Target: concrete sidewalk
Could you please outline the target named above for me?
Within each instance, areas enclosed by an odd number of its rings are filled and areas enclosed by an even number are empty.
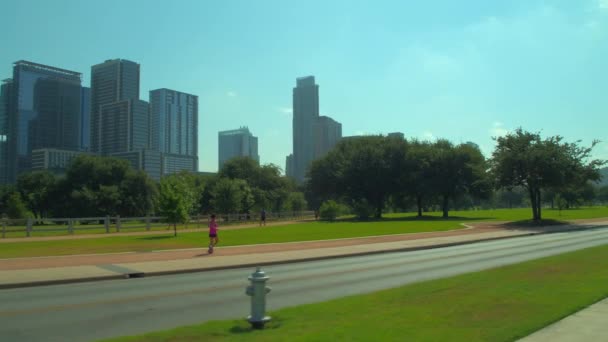
[[[608,299],[604,299],[559,321],[540,330],[518,341],[522,342],[570,342],[593,341],[606,341],[608,337]]]
[[[443,247],[499,239],[538,234],[548,232],[543,229],[530,230],[497,228],[495,224],[451,231],[404,234],[333,240],[225,247],[217,247],[214,254],[209,255],[205,248],[137,253],[138,252],[105,254],[26,258],[0,259],[0,288],[9,288],[124,278],[203,271],[314,260],[397,251],[404,251]],[[591,227],[598,223],[590,223],[583,225],[551,227],[551,231],[559,231]]]

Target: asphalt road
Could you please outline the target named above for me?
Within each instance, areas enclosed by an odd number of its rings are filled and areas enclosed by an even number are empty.
[[[117,336],[138,334],[219,319],[239,319],[248,316],[249,299],[244,292],[248,284],[247,277],[255,270],[248,268],[188,274],[16,289],[0,290],[0,341],[88,341]],[[525,237],[453,247],[412,252],[389,253],[265,267],[264,270],[271,278],[268,284],[273,290],[268,296],[268,306],[270,310],[389,288],[405,284],[491,268],[608,243],[608,231],[606,227],[601,229]]]

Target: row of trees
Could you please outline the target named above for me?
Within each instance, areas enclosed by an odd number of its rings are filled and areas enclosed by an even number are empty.
[[[185,172],[165,177],[158,183],[149,178],[144,172],[133,170],[128,162],[119,159],[89,156],[81,156],[74,159],[68,168],[65,176],[58,177],[47,171],[37,171],[21,175],[15,186],[11,186],[0,188],[0,213],[12,218],[35,217],[92,217],[108,215],[120,215],[124,217],[143,216],[149,214],[156,214],[173,218],[171,222],[182,222],[190,215],[215,212],[220,213],[244,213],[257,212],[264,208],[269,211],[280,211],[284,210],[297,211],[304,210],[308,207],[303,194],[297,191],[296,184],[280,174],[280,169],[273,165],[259,165],[250,158],[236,158],[227,162],[217,175],[196,174]]]
[[[447,218],[450,207],[469,206],[498,199],[504,202],[523,202],[524,192],[532,209],[532,218],[540,221],[543,199],[555,199],[575,205],[581,198],[587,199],[595,193],[591,182],[600,179],[599,170],[606,161],[590,160],[590,154],[597,141],[587,148],[574,143],[566,143],[559,135],[543,139],[539,134],[519,129],[512,133],[496,139],[497,146],[490,159],[486,160],[475,143],[453,144],[445,139],[432,142],[400,139],[395,137],[373,136],[360,137],[343,141],[323,158],[314,162],[310,170],[307,187],[310,202],[316,205],[324,201],[333,200],[346,204],[362,219],[371,216],[380,217],[387,206],[403,209],[415,206],[420,217],[425,209],[438,206]]]
[[[183,222],[189,215],[205,213],[253,213],[264,209],[271,211],[319,209],[322,203],[333,199],[337,206],[331,205],[332,210],[346,206],[360,218],[380,217],[387,208],[397,211],[415,208],[420,216],[426,210],[439,208],[447,218],[450,208],[466,209],[473,206],[506,207],[530,205],[534,220],[542,219],[541,208],[548,203],[559,208],[573,206],[596,199],[608,202],[608,188],[595,189],[592,182],[600,179],[599,170],[606,161],[589,159],[595,143],[590,147],[581,147],[576,143],[567,143],[559,136],[543,138],[538,134],[520,130],[496,139],[497,146],[490,159],[486,159],[475,143],[454,144],[446,140],[431,142],[380,136],[367,136],[343,140],[323,158],[312,163],[306,185],[299,187],[289,178],[282,176],[279,168],[271,164],[261,166],[251,159],[243,157],[229,160],[216,175],[181,173],[165,177],[158,184],[142,172],[133,170],[125,160],[81,155],[71,163],[65,176],[57,177],[44,170],[19,176],[16,186],[0,188],[0,213],[16,218],[31,215],[37,217],[88,217],[109,215],[138,216],[153,214],[171,217],[173,222]]]

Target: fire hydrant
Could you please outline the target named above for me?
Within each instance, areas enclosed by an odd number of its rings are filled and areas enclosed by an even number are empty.
[[[270,287],[265,286],[266,282],[269,278],[261,269],[260,267],[257,267],[256,271],[248,277],[251,283],[246,289],[246,294],[251,297],[251,315],[247,317],[247,319],[254,329],[263,329],[265,323],[271,320],[271,317],[265,316],[266,298],[266,294],[272,291]]]

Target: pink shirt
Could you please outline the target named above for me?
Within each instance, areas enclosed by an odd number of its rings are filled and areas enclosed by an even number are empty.
[[[212,220],[209,224],[209,234],[217,234],[217,228],[218,226],[215,220]]]

